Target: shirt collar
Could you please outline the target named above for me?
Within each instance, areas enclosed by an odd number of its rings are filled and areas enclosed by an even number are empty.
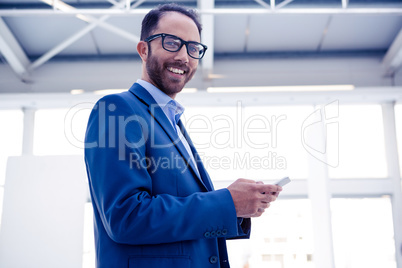
[[[138,78],[137,83],[139,84],[147,90],[151,95],[157,103],[164,111],[166,114],[167,110],[169,110],[174,113],[174,118],[176,125],[180,117],[184,112],[184,107],[178,102],[167,95],[162,91],[156,87],[152,84],[144,80]]]

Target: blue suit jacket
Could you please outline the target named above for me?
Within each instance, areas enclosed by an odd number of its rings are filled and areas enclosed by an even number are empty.
[[[230,192],[226,189],[214,191],[211,181],[192,143],[182,126],[182,130],[189,143],[197,162],[200,178],[196,173],[187,152],[166,116],[149,93],[138,84],[134,84],[127,92],[106,96],[98,101],[90,116],[86,136],[85,158],[94,212],[96,261],[97,267],[108,268],[114,267],[183,268],[229,267],[226,249],[226,238],[245,238],[249,237],[250,219],[238,219]]]

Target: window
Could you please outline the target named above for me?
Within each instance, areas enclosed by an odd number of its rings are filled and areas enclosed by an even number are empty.
[[[332,183],[350,183],[336,179],[361,178],[353,182],[348,190],[338,192],[343,198],[331,198],[333,244],[335,267],[340,268],[352,268],[369,267],[396,268],[392,206],[389,196],[378,197],[384,193],[378,191],[376,196],[365,197],[355,194],[355,188],[361,189],[370,178],[387,178],[382,111],[381,105],[337,105],[338,114],[324,124],[336,122],[338,128],[326,128],[327,132],[324,137],[327,142],[324,153],[332,160],[336,157],[340,159],[337,166],[327,166]],[[305,145],[312,145],[307,141],[303,146],[302,135],[306,120],[316,109],[309,105],[287,106],[244,106],[239,102],[237,106],[207,107],[187,107],[182,119],[216,186],[224,186],[241,177],[256,180],[276,180],[286,175],[294,179],[307,179],[309,174],[309,152]],[[311,204],[309,199],[299,199],[305,196],[303,190],[294,192],[275,201],[262,217],[253,219],[253,226],[250,240],[228,240],[228,252],[232,268],[254,267],[307,268],[314,268],[314,249]],[[38,109],[35,114],[34,137],[34,155],[53,155],[82,154],[87,121],[93,104],[85,103],[70,108],[58,109]],[[23,112],[19,110],[0,111],[0,124],[6,126],[0,134],[0,217],[3,197],[6,161],[9,156],[20,155],[22,150]],[[95,267],[92,205],[87,203],[85,209],[83,267]],[[395,106],[396,125],[400,165],[402,167],[402,103]],[[321,126],[311,124],[308,134],[314,139],[320,132],[316,130]],[[308,190],[308,180],[297,182]],[[335,136],[339,141],[335,144],[328,144]],[[336,129],[336,133],[330,132]]]
[[[222,180],[231,181],[236,179],[235,174],[241,177],[246,177],[246,172],[242,167],[243,163],[236,160],[240,156],[239,149],[242,140],[240,126],[236,117],[240,110],[235,107],[225,107],[225,110],[220,107],[188,107],[183,115],[183,121],[202,160],[205,167],[213,180]]]
[[[334,253],[335,261],[335,267],[340,268],[355,268],[368,267],[396,268],[395,253],[395,246],[393,236],[394,235],[393,228],[391,202],[389,196],[385,196],[381,198],[335,198],[331,200]]]
[[[312,262],[313,246],[313,232],[311,220],[312,219],[310,201],[306,199],[299,199],[285,200],[279,199],[271,205],[269,209],[259,218],[253,218],[252,229],[250,240],[228,240],[228,245],[229,259],[232,267],[237,268],[249,267],[250,268],[270,267],[291,268],[310,268],[314,267]]]
[[[189,107],[183,115],[186,127],[213,180],[234,180],[241,177],[257,180],[271,180],[278,179],[284,176],[290,176],[294,179],[307,178],[308,174],[308,161],[306,152],[302,146],[300,136],[302,122],[312,111],[312,106],[282,107],[242,107],[240,102],[237,107]]]
[[[90,107],[77,106],[70,109],[43,109],[36,111],[35,118],[34,141],[34,155],[58,155],[79,154],[83,154],[85,131],[90,111]]]
[[[336,167],[329,167],[329,176],[332,178],[383,178],[387,177],[387,170],[385,152],[383,126],[381,105],[341,105],[339,108],[339,148],[330,147],[329,155],[331,158],[335,154],[339,154],[339,165]],[[336,151],[338,148],[339,152]]]
[[[248,170],[248,176],[265,179],[278,179],[287,176],[293,179],[306,179],[308,176],[308,158],[307,152],[302,144],[301,135],[302,125],[304,121],[313,111],[312,106],[274,106],[256,107],[245,107],[245,128],[248,133],[245,137],[245,140],[250,139],[252,146],[244,147],[244,152],[249,152],[254,156],[260,157],[262,163],[268,163],[262,166],[264,170],[252,169]]]

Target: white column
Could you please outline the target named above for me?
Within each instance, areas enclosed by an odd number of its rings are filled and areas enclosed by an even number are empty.
[[[34,125],[35,113],[36,109],[32,108],[23,108],[24,115],[23,124],[23,135],[22,154],[25,155],[33,155],[33,151],[34,133]]]
[[[327,152],[326,144],[328,135],[325,122],[326,118],[325,111],[325,105],[320,109],[318,109],[307,118],[302,127],[302,139],[303,144],[309,153],[309,167],[308,190],[308,195],[311,202],[312,210],[312,219],[314,234],[314,251],[313,260],[316,267],[325,267],[330,268],[334,266],[332,231],[330,203],[331,194],[329,187]]]
[[[214,14],[201,14],[201,21],[203,28],[201,35],[201,42],[207,45],[208,47],[207,51],[205,55],[202,60],[202,66],[201,66],[203,74],[204,82],[207,82],[205,88],[208,86],[209,79],[209,75],[213,73],[214,51]],[[198,8],[201,13],[204,10],[210,10],[214,9],[215,5],[215,0],[198,0]]]
[[[397,267],[402,267],[402,201],[401,180],[399,168],[399,163],[397,147],[397,143],[395,122],[395,118],[394,103],[386,103],[382,105],[384,130],[385,146],[387,161],[388,171],[388,175],[393,185],[392,202],[393,221],[394,229],[395,249],[395,253],[396,257]]]

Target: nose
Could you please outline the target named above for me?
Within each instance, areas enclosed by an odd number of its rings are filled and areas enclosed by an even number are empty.
[[[176,52],[175,59],[175,60],[182,61],[184,63],[188,63],[189,61],[189,56],[187,52],[187,49],[185,45],[183,45],[180,50]]]

